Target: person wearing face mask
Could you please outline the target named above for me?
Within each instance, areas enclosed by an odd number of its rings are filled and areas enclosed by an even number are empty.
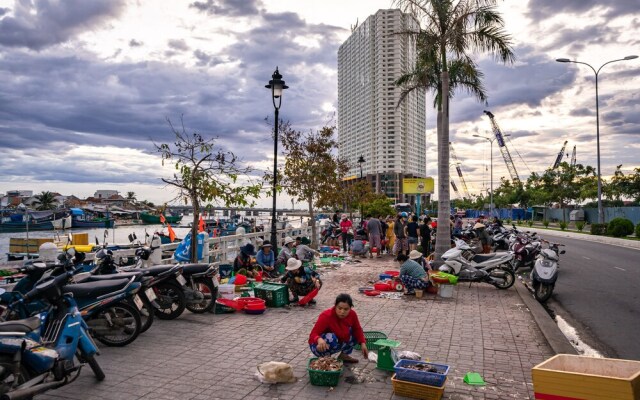
[[[407,222],[408,214],[405,212],[401,212],[398,216],[393,228],[396,240],[395,239],[395,244],[393,249],[393,253],[396,257],[404,251],[407,255],[409,251],[408,241],[406,233]]]
[[[308,343],[313,354],[319,357],[329,356],[339,352],[338,359],[346,363],[358,363],[357,359],[350,356],[356,344],[360,344],[362,353],[365,359],[368,358],[368,351],[363,330],[359,321],[358,316],[353,308],[353,301],[350,295],[346,294],[340,294],[336,298],[334,307],[327,309],[320,314],[310,334]]]

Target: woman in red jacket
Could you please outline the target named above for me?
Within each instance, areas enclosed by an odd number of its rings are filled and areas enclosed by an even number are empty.
[[[356,363],[359,361],[349,355],[356,344],[360,344],[363,356],[368,358],[368,350],[366,346],[366,340],[356,312],[353,309],[353,302],[351,296],[347,294],[339,294],[335,301],[335,306],[322,312],[319,317],[309,336],[309,343],[311,351],[318,357],[328,356],[340,352],[339,359],[346,363]]]

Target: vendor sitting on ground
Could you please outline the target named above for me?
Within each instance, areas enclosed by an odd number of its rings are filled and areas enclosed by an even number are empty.
[[[281,278],[281,282],[287,285],[292,295],[291,302],[298,302],[299,297],[304,297],[316,288],[320,289],[322,285],[319,274],[309,268],[302,265],[302,261],[294,259],[293,257],[288,259],[285,275]],[[317,303],[313,299],[308,303],[311,305]]]
[[[264,273],[270,277],[274,277],[278,275],[278,273],[275,267],[275,255],[272,250],[272,246],[270,241],[266,240],[261,244],[261,249],[257,252],[256,259],[256,263],[262,267]]]
[[[369,244],[365,241],[366,239],[366,235],[364,231],[359,231],[355,237],[351,244],[350,251],[354,257],[357,256],[366,257],[370,254],[372,256],[370,252],[370,248]]]
[[[410,295],[415,294],[415,289],[423,290],[427,288],[429,284],[429,281],[426,273],[423,267],[415,261],[409,259],[406,255],[399,253],[397,259],[401,263],[400,272],[400,279],[405,287],[406,291],[405,294]]]
[[[312,249],[308,246],[311,244],[310,240],[306,237],[302,237],[299,244],[296,247],[296,258],[304,262],[312,261],[315,256],[320,256],[319,252]]]
[[[310,348],[314,355],[321,357],[328,356],[340,352],[338,358],[345,363],[357,363],[358,360],[350,356],[353,349],[356,344],[360,344],[364,358],[368,358],[368,351],[364,334],[357,315],[353,307],[353,302],[351,296],[347,294],[341,294],[336,297],[335,306],[324,311],[320,315],[309,336],[309,342]]]
[[[276,260],[276,268],[282,265],[286,266],[288,259],[294,257],[293,250],[294,244],[295,242],[293,238],[287,236],[284,240],[283,246],[280,251]]]
[[[254,271],[254,261],[252,257],[256,255],[254,246],[250,243],[240,247],[240,251],[238,255],[234,260],[233,269],[236,274],[244,275],[248,277],[254,277],[256,271]]]

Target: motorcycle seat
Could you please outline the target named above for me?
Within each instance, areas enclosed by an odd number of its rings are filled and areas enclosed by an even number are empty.
[[[96,297],[123,289],[129,282],[129,279],[112,279],[108,280],[91,282],[67,285],[63,287],[63,293],[72,293],[76,297]]]
[[[131,279],[132,277],[136,277],[136,280],[143,275],[144,275],[143,271],[136,271],[134,272],[121,272],[113,274],[96,275],[92,275],[87,278],[84,282],[100,281],[104,281],[124,278]]]
[[[187,264],[183,265],[183,274],[188,275],[200,273],[207,271],[209,267],[209,264],[206,264],[203,263],[199,264]]]
[[[148,268],[140,268],[128,270],[127,272],[141,272],[146,276],[156,276],[161,274],[173,268],[174,266],[173,264],[170,264],[166,265],[160,265],[152,266]]]
[[[39,316],[33,316],[28,318],[14,321],[0,322],[0,332],[11,332],[28,333],[34,331],[40,327],[41,321]]]
[[[496,256],[495,252],[494,254],[490,254],[484,255],[478,254],[473,257],[472,260],[473,261],[477,263],[481,263],[487,261],[496,257]]]

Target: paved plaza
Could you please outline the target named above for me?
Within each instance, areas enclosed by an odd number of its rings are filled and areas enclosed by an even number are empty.
[[[339,385],[334,388],[311,386],[306,370],[307,362],[311,355],[307,343],[309,333],[319,313],[332,305],[336,295],[343,292],[351,294],[365,331],[380,331],[403,344],[397,349],[416,351],[429,361],[451,365],[443,399],[534,399],[530,368],[554,354],[515,288],[503,291],[485,284],[457,285],[452,298],[445,299],[429,294],[420,299],[410,296],[399,299],[370,298],[358,293],[357,288],[371,284],[385,270],[399,268],[388,254],[381,259],[360,259],[361,262],[332,269],[321,269],[324,284],[315,306],[268,309],[264,315],[226,314],[222,315],[185,313],[175,321],[155,321],[153,327],[124,349],[103,347],[98,359],[107,376],[104,382],[96,382],[88,366],[77,381],[67,386],[37,397],[41,399],[221,399],[394,399],[390,373],[375,368],[375,363],[363,360],[361,353],[354,353],[361,362],[346,367]],[[258,364],[269,361],[282,361],[292,364],[298,383],[272,385],[260,383],[254,376]],[[480,372],[487,384],[481,387],[465,385],[463,378],[467,372]]]

